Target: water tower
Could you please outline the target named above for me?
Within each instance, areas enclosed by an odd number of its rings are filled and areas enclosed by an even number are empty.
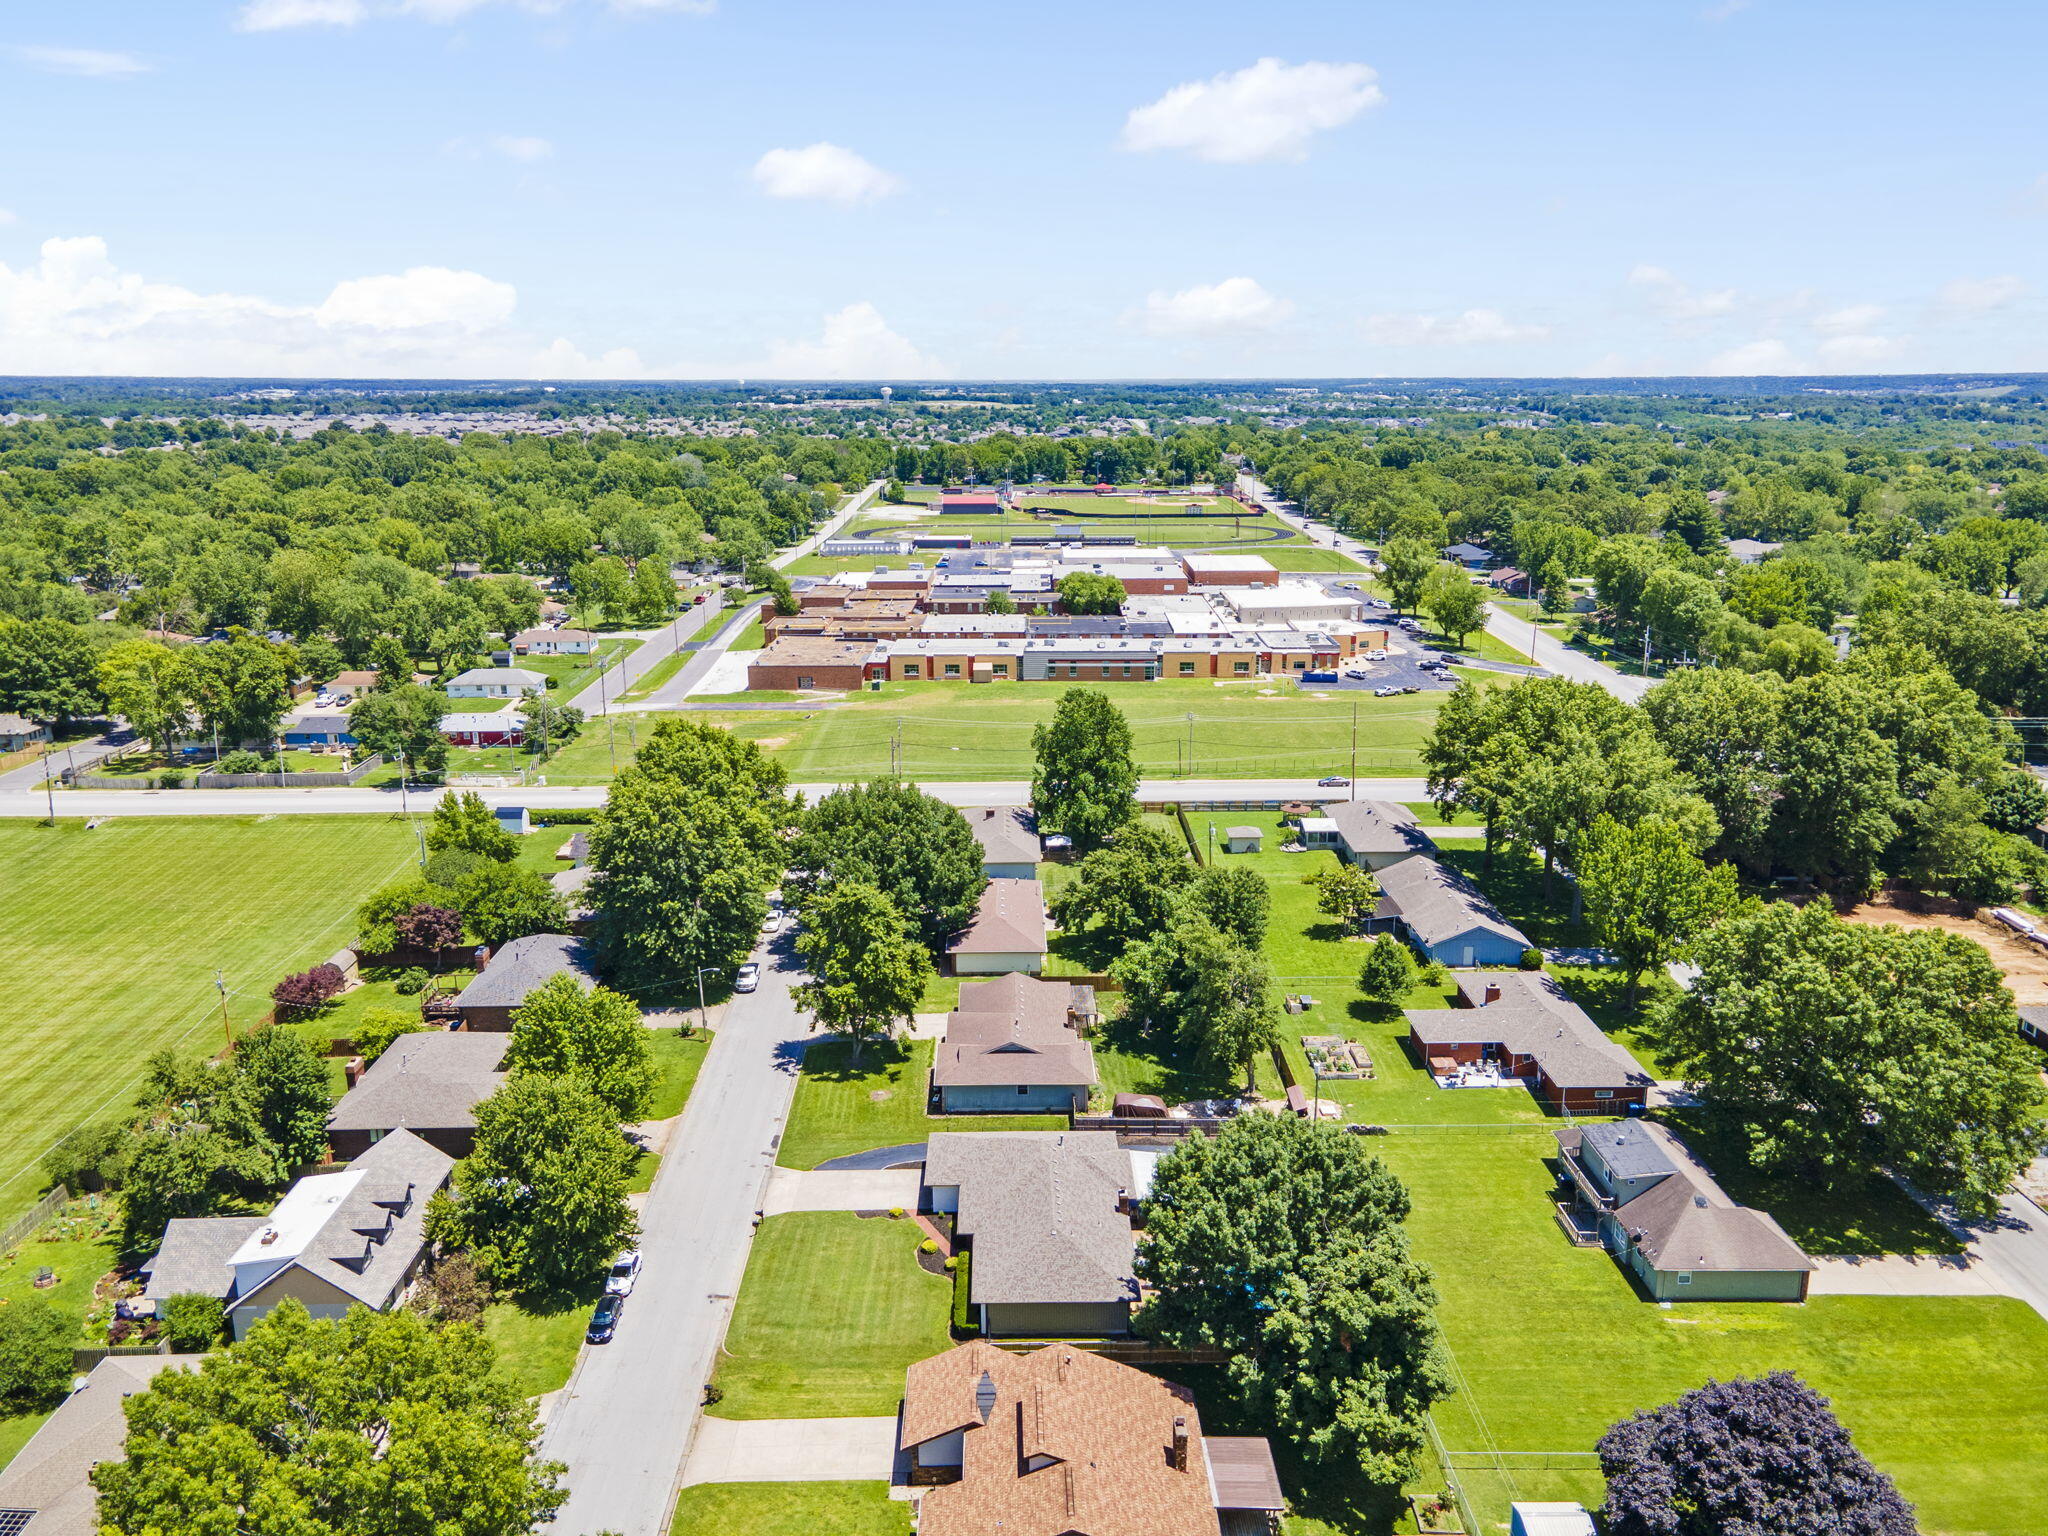
[[[880,389],[880,395],[883,402],[886,403],[893,397],[893,390],[892,386],[884,385]]]

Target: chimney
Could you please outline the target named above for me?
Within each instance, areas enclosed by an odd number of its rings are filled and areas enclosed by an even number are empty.
[[[1189,1434],[1187,1421],[1184,1416],[1176,1416],[1173,1422],[1172,1447],[1172,1464],[1175,1470],[1183,1472],[1188,1471],[1189,1453]]]
[[[349,1088],[356,1086],[365,1069],[364,1059],[360,1056],[356,1056],[349,1059],[344,1066],[345,1080]]]
[[[1481,1006],[1485,1006],[1499,1000],[1502,995],[1502,990],[1499,985],[1488,983],[1484,990]]]

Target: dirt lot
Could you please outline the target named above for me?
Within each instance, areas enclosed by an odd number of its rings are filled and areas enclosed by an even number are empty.
[[[1971,937],[1984,945],[2003,972],[2018,1004],[2048,1003],[2048,950],[2017,936],[1984,913],[1975,913],[1939,899],[1882,894],[1872,901],[1841,914],[1846,921],[1868,925],[1891,924],[1906,928],[1939,928]]]

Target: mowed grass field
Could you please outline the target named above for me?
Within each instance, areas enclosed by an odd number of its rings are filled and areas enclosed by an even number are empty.
[[[1428,692],[1382,699],[1358,692],[1307,693],[1278,678],[1161,682],[1100,685],[1130,721],[1138,766],[1147,777],[1241,778],[1349,774],[1354,707],[1358,724],[1356,768],[1362,777],[1422,775],[1421,751],[1446,693]],[[795,782],[816,782],[868,777],[890,771],[892,742],[900,741],[900,772],[920,780],[1029,779],[1033,768],[1032,728],[1050,717],[1069,682],[978,685],[942,683],[894,684],[829,707],[740,713],[692,712],[686,717],[727,727],[782,758]],[[556,757],[545,770],[550,784],[601,783],[610,778],[604,729],[599,724]],[[621,720],[615,737],[621,767],[634,742],[664,715],[649,713]]]
[[[321,962],[354,934],[353,910],[370,891],[398,875],[416,848],[412,831],[395,817],[306,817],[116,818],[89,832],[81,820],[64,820],[54,829],[28,822],[0,822],[0,993],[18,1001],[0,1040],[0,1220],[31,1204],[40,1187],[39,1158],[70,1129],[123,1111],[152,1052],[167,1046],[214,1052],[224,1044],[215,967],[229,988],[228,1013],[239,1032],[269,1011],[269,990],[284,973]]]

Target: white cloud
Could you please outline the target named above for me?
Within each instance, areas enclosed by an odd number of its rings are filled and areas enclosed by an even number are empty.
[[[235,21],[239,30],[257,32],[323,25],[352,26],[364,20],[381,17],[408,16],[435,23],[453,23],[477,11],[502,3],[529,13],[552,14],[579,0],[246,0]],[[582,0],[586,3],[622,15],[647,15],[664,13],[707,15],[715,10],[716,0]]]
[[[1176,86],[1155,101],[1130,111],[1122,136],[1122,147],[1130,151],[1185,150],[1203,160],[1221,163],[1302,160],[1315,133],[1339,127],[1385,100],[1374,70],[1364,64],[1313,62],[1292,66],[1269,56],[1242,70]]]
[[[1717,23],[1725,21],[1751,6],[1752,0],[1719,0],[1707,7],[1701,13],[1704,20]]]
[[[1794,372],[1792,349],[1781,340],[1770,337],[1730,348],[1714,356],[1706,366],[1706,373],[1718,375],[1781,375]]]
[[[1663,267],[1640,263],[1629,272],[1627,282],[1646,291],[1653,308],[1671,318],[1679,320],[1696,320],[1729,314],[1740,304],[1740,296],[1736,289],[1696,290]]]
[[[890,328],[872,302],[856,302],[826,317],[821,337],[815,341],[776,341],[771,347],[767,362],[756,374],[783,378],[927,378],[944,376],[947,369]]]
[[[238,31],[259,32],[310,26],[353,26],[368,14],[363,0],[248,0],[236,17],[235,25]]]
[[[1897,357],[1902,347],[1898,338],[1874,334],[1841,334],[1828,337],[1819,343],[1815,353],[1826,370],[1852,373],[1868,371]]]
[[[1871,304],[1849,306],[1815,316],[1810,323],[1815,330],[1832,336],[1866,331],[1883,317],[1887,311],[1883,306]]]
[[[1512,322],[1495,310],[1479,308],[1444,316],[1415,313],[1383,313],[1371,315],[1365,322],[1366,335],[1372,342],[1392,346],[1472,345],[1486,343],[1511,343],[1545,339],[1551,334],[1548,326]]]
[[[18,222],[18,216],[12,209],[0,208],[0,227],[10,226]]]
[[[1948,309],[1972,313],[1979,313],[2004,307],[2025,293],[2028,286],[2023,279],[2012,273],[1979,278],[1963,277],[1955,279],[1944,285],[1937,294],[1937,303]]]
[[[634,353],[622,349],[590,358],[564,339],[546,343],[512,325],[517,296],[513,286],[473,272],[430,266],[340,281],[318,305],[295,305],[246,294],[210,293],[152,280],[114,265],[100,236],[43,241],[38,262],[17,269],[0,262],[0,354],[22,372],[86,374],[447,377],[462,376],[638,375],[645,371]]]
[[[823,200],[849,205],[889,196],[902,188],[900,179],[876,166],[857,153],[826,141],[795,149],[777,148],[763,154],[752,169],[753,179],[767,195],[778,198]]]
[[[1157,335],[1191,335],[1266,330],[1286,319],[1293,311],[1293,304],[1268,292],[1260,283],[1250,277],[1233,277],[1208,285],[1198,285],[1173,293],[1156,290],[1149,294],[1142,308],[1125,317]]]
[[[11,50],[23,61],[48,73],[94,78],[125,78],[147,72],[153,67],[132,53],[79,48],[21,45]]]

